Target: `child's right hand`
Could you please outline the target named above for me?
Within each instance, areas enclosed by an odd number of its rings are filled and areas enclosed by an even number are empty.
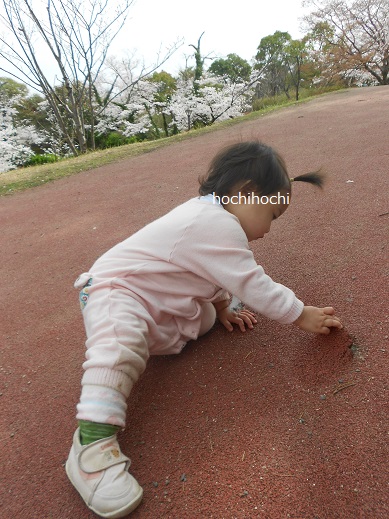
[[[250,310],[243,309],[237,312],[233,311],[228,306],[217,311],[217,316],[219,320],[228,331],[233,332],[233,324],[237,324],[239,328],[242,332],[246,332],[246,325],[248,329],[252,329],[257,322],[256,315],[249,311]]]
[[[306,331],[316,333],[329,335],[331,328],[343,329],[343,325],[337,316],[333,315],[336,313],[332,307],[319,308],[310,306],[304,306],[303,310],[300,316],[293,324]]]

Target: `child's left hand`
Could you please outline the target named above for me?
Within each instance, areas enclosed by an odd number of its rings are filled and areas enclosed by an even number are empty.
[[[257,322],[255,314],[245,309],[238,311],[232,311],[228,306],[217,311],[217,316],[219,320],[228,331],[233,332],[233,324],[237,324],[242,332],[246,332],[246,326],[251,330]]]

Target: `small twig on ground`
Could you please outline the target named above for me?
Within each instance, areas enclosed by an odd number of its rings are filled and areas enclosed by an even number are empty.
[[[340,391],[346,388],[356,385],[356,382],[351,382],[346,384],[345,384],[335,389],[333,392],[334,395]]]
[[[245,452],[244,450],[242,457],[242,461],[244,461],[245,457]]]
[[[389,214],[389,212],[385,212],[385,213],[380,214],[377,216],[384,216]]]
[[[246,360],[253,352],[252,351],[248,353],[245,357]]]
[[[211,435],[209,432],[209,438],[211,451],[213,452],[213,445],[211,437]]]

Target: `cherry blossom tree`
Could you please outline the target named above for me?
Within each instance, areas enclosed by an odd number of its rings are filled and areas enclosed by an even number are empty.
[[[314,8],[312,12],[304,18],[307,28],[315,35],[319,37],[321,58],[323,65],[323,76],[339,74],[343,78],[353,79],[357,82],[366,82],[384,85],[389,84],[389,0],[306,0],[303,5]]]
[[[10,99],[2,93],[0,96],[0,173],[13,169],[25,163],[34,153],[31,148],[31,145],[40,143],[43,139],[32,125],[15,124],[15,117],[17,112],[15,105],[18,100],[17,96]]]
[[[156,113],[156,107],[154,101],[154,97],[158,91],[158,83],[154,83],[146,80],[140,80],[132,85],[131,91],[123,89],[120,81],[117,85],[120,94],[114,96],[114,100],[106,104],[99,114],[99,118],[96,127],[96,132],[101,135],[111,132],[117,132],[126,137],[147,134],[155,125],[153,118]],[[159,128],[157,128],[157,135],[159,132]]]
[[[225,77],[218,77],[206,72],[196,83],[196,88],[194,88],[192,79],[187,77],[180,78],[177,82],[177,89],[173,96],[167,108],[172,116],[172,125],[175,125],[179,131],[190,130],[192,127],[208,125],[241,115],[245,112],[250,110],[250,101],[254,91],[254,85],[258,78],[247,83],[243,82],[235,83]]]

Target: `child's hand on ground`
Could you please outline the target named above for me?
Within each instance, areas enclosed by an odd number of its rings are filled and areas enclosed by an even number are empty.
[[[310,306],[304,306],[302,313],[298,319],[293,323],[305,331],[328,335],[331,328],[335,328],[342,329],[343,327],[338,317],[334,315],[335,311],[332,307],[319,308]]]
[[[232,311],[228,306],[217,311],[217,316],[219,320],[224,326],[228,331],[233,332],[233,324],[237,324],[242,332],[246,332],[246,325],[250,330],[254,327],[253,325],[257,323],[256,316],[251,312],[245,309],[238,311]]]

